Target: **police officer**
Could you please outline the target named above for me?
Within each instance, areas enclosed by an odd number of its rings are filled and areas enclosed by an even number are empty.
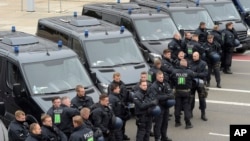
[[[126,108],[125,103],[124,103],[122,95],[120,93],[120,89],[118,84],[114,83],[111,86],[111,91],[113,92],[109,93],[109,102],[111,107],[113,111],[115,116],[120,118],[124,121],[125,120],[123,119],[127,117],[127,112],[125,112]],[[123,139],[123,133],[121,129],[118,129],[114,131],[114,139],[117,141],[122,141]]]
[[[213,30],[209,33],[214,36],[213,40],[220,44],[221,47],[223,44],[222,38],[222,34],[220,30],[219,25],[214,25]]]
[[[9,141],[24,141],[27,137],[29,133],[29,126],[26,121],[26,117],[24,112],[20,110],[17,110],[15,113],[15,119],[12,121],[11,122],[8,128],[8,133]]]
[[[75,89],[77,94],[76,95],[71,101],[72,106],[77,108],[79,111],[84,107],[89,107],[94,104],[93,100],[89,95],[88,97],[85,93],[85,90],[83,86],[81,85],[77,85]]]
[[[94,141],[94,136],[93,136],[94,134],[92,130],[88,128],[86,128],[83,124],[83,120],[81,116],[79,115],[77,115],[72,118],[74,127],[74,130],[69,139],[69,141]]]
[[[133,92],[138,92],[136,91],[140,90],[140,81],[147,81],[148,89],[150,87],[152,83],[148,80],[148,73],[146,71],[142,71],[140,75],[140,79],[138,83],[132,88]]]
[[[186,53],[187,49],[187,45],[190,40],[191,42],[192,36],[190,32],[185,32],[184,35],[184,39],[183,37],[181,44],[183,45],[181,45],[185,54],[187,54],[187,51]]]
[[[171,141],[171,140],[167,135],[168,122],[169,116],[169,108],[166,103],[168,99],[173,99],[174,97],[174,96],[171,89],[169,84],[165,81],[164,80],[164,75],[162,71],[158,71],[156,74],[156,80],[152,85],[150,88],[150,92],[152,93],[155,98],[159,100],[159,105],[161,109],[161,114],[155,118],[154,132],[155,140],[158,141],[162,140],[163,141]]]
[[[186,129],[192,128],[193,127],[190,121],[191,115],[189,98],[190,96],[193,78],[194,78],[195,74],[194,72],[188,69],[187,68],[187,61],[184,59],[183,58],[180,62],[180,66],[175,69],[171,75],[175,91],[175,98],[176,102],[175,107],[175,127],[177,127],[181,126],[180,115],[182,108],[184,111],[184,117],[186,125]]]
[[[206,42],[208,34],[208,32],[206,28],[206,23],[204,22],[200,22],[200,24],[198,28],[195,32],[196,33],[193,33],[198,35],[199,42],[202,44]]]
[[[187,57],[188,61],[192,60],[192,56],[193,52],[197,51],[200,53],[198,54],[203,54],[205,51],[202,46],[199,42],[199,39],[197,34],[193,34],[192,36],[192,40],[191,41],[187,43],[187,48],[186,53],[187,51]]]
[[[84,122],[84,126],[85,126],[90,129],[94,132],[94,139],[97,140],[99,140],[97,139],[103,137],[101,129],[97,127],[95,127],[89,119],[90,113],[90,109],[86,107],[85,107],[83,108],[82,108],[80,112],[80,116],[83,118]]]
[[[177,55],[179,51],[183,49],[182,46],[181,42],[182,44],[181,35],[179,33],[175,33],[173,38],[169,44],[168,45],[168,49],[171,50],[172,54],[172,58],[175,59],[177,58]]]
[[[231,22],[230,22],[226,24],[226,28],[222,33],[222,34],[224,41],[223,51],[224,55],[223,54],[222,62],[224,65],[223,72],[226,74],[232,74],[231,67],[230,69],[232,62],[232,58],[234,47],[235,47],[239,44],[236,44],[236,40],[237,41],[239,42],[236,31],[235,31],[233,27],[233,23]]]
[[[195,104],[195,95],[196,91],[198,92],[199,102],[200,107],[199,108],[201,111],[201,119],[205,121],[207,121],[207,119],[205,114],[206,104],[206,100],[207,94],[204,84],[203,86],[205,80],[207,76],[207,66],[206,62],[200,59],[200,56],[198,52],[194,52],[193,55],[193,60],[190,64],[190,69],[195,72],[197,73],[195,80],[197,80],[195,84],[193,86],[191,90],[190,101],[191,99],[191,117],[193,116],[192,112],[194,108]]]
[[[164,49],[163,53],[162,64],[161,69],[164,73],[165,74],[168,76],[167,78],[169,78],[170,73],[171,74],[174,68],[173,63],[174,60],[178,58],[178,55],[179,51],[177,52],[176,50],[176,54],[175,58],[171,57],[172,53],[171,54],[171,50],[167,49]]]
[[[79,115],[79,111],[77,109],[71,108],[70,109],[69,105],[61,104],[61,102],[62,100],[65,101],[69,101],[70,103],[70,99],[67,97],[63,97],[62,99],[59,97],[54,97],[52,100],[53,106],[48,110],[47,114],[51,116],[53,121],[54,126],[55,125],[69,138],[70,135],[73,129],[72,118],[73,116],[78,115]]]
[[[46,139],[44,139],[41,133],[41,128],[39,124],[37,123],[32,123],[30,126],[30,133],[28,137],[27,137],[25,141],[46,141]]]
[[[144,80],[141,80],[139,83],[139,90],[135,93],[134,98],[135,108],[136,122],[137,128],[136,141],[149,141],[151,127],[152,125],[152,115],[148,112],[150,109],[158,104],[158,100],[154,98],[153,97],[147,90],[148,88],[148,82]]]
[[[99,103],[92,105],[91,110],[92,111],[90,117],[91,121],[95,127],[96,127],[100,128],[102,132],[105,139],[105,141],[112,141],[113,133],[111,132],[112,130],[112,118],[114,115],[112,110],[109,106],[109,98],[107,94],[101,94],[99,98]]]
[[[68,140],[66,136],[60,129],[53,125],[51,116],[46,114],[45,114],[41,116],[42,128],[41,126],[42,131],[42,135],[45,140],[48,141],[66,141]]]
[[[154,61],[154,65],[149,69],[148,73],[149,77],[148,75],[149,79],[149,80],[152,84],[155,80],[156,82],[156,74],[158,71],[162,71],[161,70],[162,65],[161,60],[157,59],[155,60]]]
[[[206,55],[207,59],[206,60],[208,67],[207,83],[207,87],[211,86],[210,85],[211,76],[212,70],[214,71],[215,79],[217,83],[217,87],[220,88],[221,88],[220,67],[220,57],[222,53],[221,47],[219,43],[213,40],[214,38],[214,36],[213,35],[208,35],[207,40],[207,41],[204,45],[204,47],[206,51]]]

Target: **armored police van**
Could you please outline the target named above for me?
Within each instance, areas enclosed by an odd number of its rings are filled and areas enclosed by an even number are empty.
[[[113,81],[113,73],[118,71],[121,75],[122,79],[128,89],[132,89],[132,88],[139,80],[140,73],[149,69],[148,65],[144,59],[133,37],[130,32],[123,27],[119,27],[109,23],[97,19],[92,17],[84,16],[77,16],[77,13],[74,13],[74,16],[65,16],[45,18],[38,20],[37,35],[46,38],[53,40],[53,41],[62,40],[65,45],[67,45],[75,51],[79,56],[82,63],[88,68],[89,74],[96,74],[97,80],[96,84],[101,92],[107,93],[107,89],[108,85]]]
[[[46,112],[52,105],[51,99],[56,96],[67,96],[72,98],[76,95],[75,90],[76,85],[82,84],[86,89],[86,94],[92,97],[95,102],[98,102],[100,93],[94,85],[80,61],[76,53],[70,49],[62,45],[61,41],[57,44],[48,40],[25,33],[16,31],[13,28],[13,31],[1,31],[0,34],[0,102],[4,102],[6,108],[5,113],[0,115],[1,118],[5,124],[7,126],[14,115],[15,111],[21,109],[26,113],[32,115],[39,121],[41,114]]]
[[[118,25],[124,26],[133,34],[135,39],[139,45],[140,49],[142,52],[146,60],[150,62],[154,62],[154,60],[161,57],[163,50],[167,48],[169,43],[173,37],[174,34],[179,32],[176,27],[172,20],[168,15],[161,13],[160,9],[154,8],[154,9],[141,6],[135,3],[104,3],[102,4],[91,4],[83,6],[82,14],[98,18],[111,23]]]
[[[162,11],[163,11],[170,15],[176,25],[178,29],[179,30],[183,32],[184,31],[194,32],[198,27],[200,23],[201,22],[205,22],[207,26],[208,29],[212,29],[214,25],[214,24],[210,16],[206,10],[205,8],[195,6],[195,4],[190,4],[190,2],[186,3],[179,3],[181,2],[177,0],[172,1],[160,0],[133,0],[136,2],[140,5],[146,6],[149,7],[160,7]]]
[[[249,49],[250,37],[250,33],[248,28],[242,20],[233,3],[232,0],[200,0],[197,4],[207,9],[207,10],[211,16],[215,24],[219,24],[222,30],[223,29],[225,28],[225,24],[229,22],[233,22],[235,31],[236,31],[240,41],[241,45],[235,48],[237,52],[244,52],[248,47]],[[195,0],[191,0],[189,1],[198,2]]]
[[[250,1],[248,0],[232,0],[238,11],[242,18],[249,27],[250,25]],[[249,32],[248,34],[250,34]]]

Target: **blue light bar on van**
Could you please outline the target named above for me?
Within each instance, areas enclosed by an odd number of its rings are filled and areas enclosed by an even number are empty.
[[[15,32],[16,30],[15,26],[12,26],[11,29],[12,32]]]
[[[19,46],[14,46],[14,53],[19,53]]]
[[[61,48],[63,44],[61,39],[60,41],[59,39],[58,43],[58,47]]]
[[[131,14],[132,12],[132,8],[128,8],[128,14]]]
[[[74,11],[73,16],[76,17],[77,17],[77,13],[78,12]]]
[[[123,26],[120,27],[120,32],[123,33],[125,29],[125,27]]]
[[[196,6],[199,6],[200,0],[196,0]]]
[[[169,9],[170,6],[170,4],[169,0],[168,0],[166,4],[166,5]]]
[[[117,3],[120,3],[120,0],[117,0]]]
[[[157,12],[159,13],[161,11],[161,7],[159,6],[157,6]]]
[[[88,30],[86,29],[85,28],[84,33],[85,37],[88,37]]]

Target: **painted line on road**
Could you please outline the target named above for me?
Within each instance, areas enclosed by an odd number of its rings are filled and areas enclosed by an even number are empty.
[[[234,89],[220,88],[215,88],[209,87],[209,90],[222,91],[235,92],[248,93],[250,94],[250,90],[244,90]]]
[[[219,136],[228,137],[230,136],[227,134],[221,134],[217,133],[209,132],[209,135]]]
[[[237,59],[233,59],[233,61],[246,62],[250,62],[250,60],[245,60]]]
[[[220,104],[228,105],[243,106],[250,107],[250,103],[244,103],[236,102],[222,101],[210,100],[206,100],[207,103]],[[199,102],[199,99],[195,99],[196,102]]]
[[[250,75],[250,73],[241,73],[233,72],[233,74],[244,75]]]

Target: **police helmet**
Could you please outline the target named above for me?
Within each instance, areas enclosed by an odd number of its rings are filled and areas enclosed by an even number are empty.
[[[239,46],[240,45],[240,41],[237,39],[235,39],[234,42],[235,47]]]
[[[175,101],[176,103],[175,99],[170,99],[166,101],[166,107],[169,108],[170,108],[175,105]]]
[[[105,141],[104,137],[102,136],[101,136],[97,138],[97,141]]]
[[[220,55],[216,52],[211,52],[209,55],[210,58],[213,63],[216,63],[220,61]]]
[[[160,115],[161,111],[160,107],[159,106],[155,106],[151,108],[149,108],[149,112],[152,116],[156,116]]]
[[[112,127],[115,129],[121,129],[123,125],[123,120],[122,122],[121,118],[114,116],[112,118]]]
[[[193,79],[195,83],[196,88],[197,87],[203,87],[204,85],[204,81],[203,80],[198,78],[195,78]]]

